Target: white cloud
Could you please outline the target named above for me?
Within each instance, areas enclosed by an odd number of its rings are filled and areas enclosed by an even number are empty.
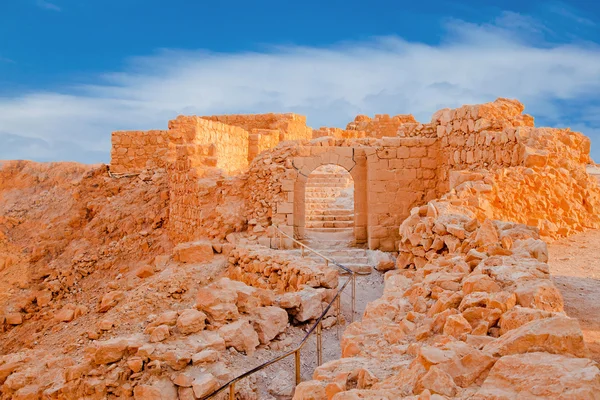
[[[133,58],[125,71],[104,74],[93,84],[66,88],[61,92],[40,92],[0,100],[0,131],[34,141],[38,147],[43,143],[50,143],[43,159],[67,158],[87,162],[108,161],[111,130],[165,128],[168,120],[179,114],[196,114],[200,115],[234,113],[295,112],[307,115],[310,126],[344,126],[359,113],[372,115],[376,113],[411,113],[425,123],[437,109],[491,101],[498,97],[517,98],[525,104],[527,112],[554,125],[576,124],[589,129],[594,136],[600,132],[600,123],[592,113],[592,105],[599,102],[600,78],[600,48],[589,44],[533,46],[527,36],[545,29],[542,25],[527,25],[528,18],[506,12],[493,24],[477,25],[454,20],[450,21],[444,41],[438,47],[407,41],[397,37],[376,38],[369,41],[345,43],[328,47],[275,47],[264,51],[235,54],[165,50],[151,56]],[[559,104],[576,104],[580,120],[574,121],[560,109]],[[27,146],[21,143],[18,157],[39,159],[36,152],[27,153]],[[70,152],[57,152],[57,143],[71,143]],[[0,156],[12,158],[10,144]],[[600,148],[593,147],[596,155],[600,157]]]
[[[58,6],[48,1],[44,0],[37,0],[36,3],[38,7],[54,11],[61,11],[61,8]]]

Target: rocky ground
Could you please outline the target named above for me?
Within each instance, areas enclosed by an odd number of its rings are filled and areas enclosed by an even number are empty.
[[[593,230],[574,235],[557,241],[549,245],[549,266],[554,281],[564,298],[565,310],[569,316],[578,319],[583,332],[584,338],[594,360],[600,363],[600,251],[600,230]]]

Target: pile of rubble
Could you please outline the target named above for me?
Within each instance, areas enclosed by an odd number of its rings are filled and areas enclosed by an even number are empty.
[[[564,315],[562,296],[549,277],[547,248],[536,229],[522,224],[477,218],[476,195],[467,201],[454,193],[414,209],[400,227],[402,241],[396,270],[386,272],[384,296],[368,305],[360,322],[353,323],[346,329],[342,342],[342,358],[318,367],[311,381],[300,383],[293,399],[419,399],[481,399],[553,398],[592,399],[600,392],[600,369],[589,357],[578,322]],[[491,182],[467,180],[461,184],[482,196],[491,191]]]

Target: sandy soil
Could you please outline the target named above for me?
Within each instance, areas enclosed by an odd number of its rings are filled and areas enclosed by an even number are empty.
[[[563,295],[565,303],[565,310],[568,315],[579,320],[587,344],[595,361],[600,362],[600,230],[594,230],[578,234],[549,244],[549,265],[555,283]]]

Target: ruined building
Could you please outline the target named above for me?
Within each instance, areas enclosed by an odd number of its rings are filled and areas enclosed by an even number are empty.
[[[110,166],[50,165],[8,161],[0,170],[3,212],[0,220],[0,272],[4,270],[0,371],[0,399],[77,399],[81,398],[190,399],[211,398],[323,400],[387,399],[600,399],[600,352],[590,348],[577,320],[564,313],[564,300],[549,274],[547,241],[600,227],[600,188],[586,169],[590,164],[590,138],[568,129],[539,128],[517,100],[499,99],[491,103],[439,110],[428,123],[419,123],[410,115],[358,116],[344,128],[308,128],[305,117],[293,114],[181,116],[169,122],[167,130],[113,132]],[[238,381],[234,380],[243,373],[294,348],[313,325],[326,344],[325,358],[308,345],[298,357],[302,370],[293,376],[294,357]],[[359,309],[349,314],[346,280],[354,276]],[[339,264],[307,254],[302,242]]]

